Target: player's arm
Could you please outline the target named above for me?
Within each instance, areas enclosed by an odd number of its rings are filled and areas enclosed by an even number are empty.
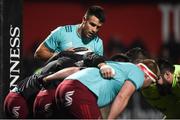
[[[54,53],[49,50],[44,44],[44,41],[43,44],[42,42],[36,50],[34,56],[36,59],[40,59],[41,60],[46,61],[53,56]]]
[[[127,105],[130,98],[135,91],[135,87],[133,83],[130,81],[126,80],[124,84],[116,97],[113,103],[112,104],[108,118],[109,119],[114,119],[119,117],[119,116],[125,108]]]
[[[108,59],[103,56],[99,55],[98,55],[92,52],[87,54],[86,53],[83,57],[84,63],[85,66],[90,67],[97,67],[99,68],[101,73],[104,78],[112,78],[115,74],[115,73],[112,67],[108,65],[107,65],[105,61]]]
[[[69,68],[65,68],[61,70],[56,72],[53,74],[47,76],[43,78],[44,83],[45,82],[49,82],[53,80],[62,80],[72,74],[79,71],[80,69],[80,67],[67,67]]]
[[[58,59],[59,58],[64,57],[68,57],[73,56],[74,53],[75,52],[70,49],[72,48],[65,50],[67,51],[62,51],[58,53],[56,53],[50,58],[49,58],[45,64],[45,65],[53,61]]]

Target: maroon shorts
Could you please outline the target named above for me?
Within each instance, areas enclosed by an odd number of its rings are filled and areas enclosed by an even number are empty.
[[[13,92],[9,92],[4,101],[4,111],[7,117],[10,118],[17,118],[24,119],[28,117],[29,112],[27,104],[25,99],[18,93]]]
[[[55,112],[55,90],[57,89],[53,88],[55,89],[50,89],[42,90],[38,93],[35,99],[33,107],[33,113],[35,118],[52,118],[53,116],[53,112]]]
[[[102,118],[99,107],[98,107],[97,103],[97,99],[95,95],[85,86],[80,82],[77,80],[65,80],[57,87],[55,95],[56,103],[59,109],[61,117],[67,118],[86,119],[95,119]]]

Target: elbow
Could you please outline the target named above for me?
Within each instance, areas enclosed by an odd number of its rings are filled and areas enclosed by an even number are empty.
[[[38,57],[38,55],[36,51],[34,54],[34,58],[37,59]]]
[[[43,55],[41,51],[36,51],[34,54],[34,59],[42,61],[44,61],[44,62],[48,60],[49,59],[44,56]]]
[[[35,51],[34,56],[35,59],[40,59],[40,55],[39,51]]]
[[[70,70],[70,74],[76,73],[76,72],[80,71],[80,67],[71,67]]]
[[[44,56],[45,54],[46,56],[46,52],[47,50],[43,44],[40,44],[38,48],[36,50],[34,54],[34,58],[39,60],[43,60]]]
[[[80,68],[78,67],[74,67],[73,72],[74,73],[80,71]]]

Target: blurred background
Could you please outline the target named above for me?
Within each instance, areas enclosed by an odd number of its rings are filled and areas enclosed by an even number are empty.
[[[107,16],[107,20],[103,27],[100,29],[99,36],[104,40],[105,55],[109,57],[115,52],[125,52],[130,49],[134,47],[140,47],[144,49],[154,58],[163,57],[168,59],[175,64],[180,64],[180,2],[176,1],[169,1],[159,0],[153,1],[151,0],[144,2],[140,0],[133,1],[129,0],[94,0],[90,2],[86,0],[24,0],[23,7],[23,72],[23,76],[27,76],[32,74],[36,69],[42,65],[42,63],[33,59],[33,55],[37,47],[50,33],[54,29],[59,26],[64,25],[81,23],[82,18],[85,12],[89,6],[94,5],[98,5],[102,6],[105,10]],[[164,116],[162,114],[153,108],[150,107],[141,97],[137,92],[132,98],[127,108],[124,112],[121,118],[137,118],[135,119],[144,118],[161,118]]]

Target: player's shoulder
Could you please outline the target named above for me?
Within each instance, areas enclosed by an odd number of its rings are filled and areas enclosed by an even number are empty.
[[[95,37],[94,37],[93,41],[97,43],[102,43],[102,39],[98,36],[97,36]]]
[[[78,25],[66,25],[62,26],[59,26],[52,31],[53,32],[73,32],[74,30],[77,26]]]
[[[65,26],[61,26],[60,29],[61,29],[65,32],[69,33],[74,31],[77,27],[79,25],[63,25]]]
[[[117,62],[125,66],[133,67],[134,68],[138,68],[136,64],[129,62]]]
[[[112,61],[106,61],[106,63],[111,65],[115,65],[122,66],[120,68],[134,69],[139,69],[136,64],[130,62],[126,62]]]
[[[174,65],[175,69],[174,74],[178,74],[176,75],[180,76],[180,65],[176,65],[178,64]]]
[[[176,64],[174,65],[175,69],[180,69],[180,65]]]
[[[122,62],[122,64],[123,64],[125,68],[129,69],[130,71],[134,71],[134,73],[138,73],[139,74],[140,73],[141,75],[142,72],[139,67],[135,64],[130,62]]]

